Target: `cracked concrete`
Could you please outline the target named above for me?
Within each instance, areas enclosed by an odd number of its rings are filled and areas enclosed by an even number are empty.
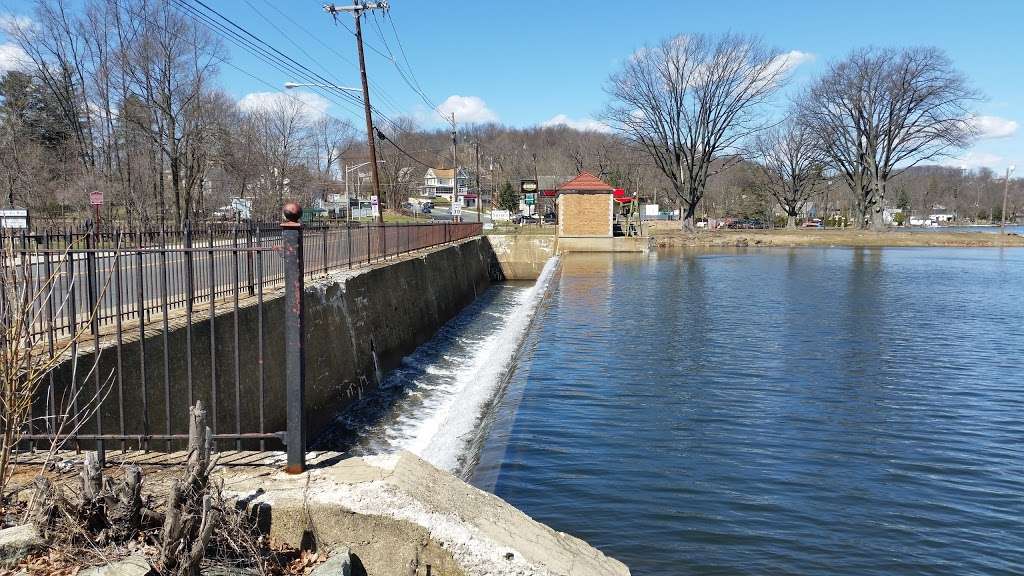
[[[628,576],[629,568],[579,539],[541,524],[497,497],[473,487],[405,451],[391,455],[349,459],[293,477],[279,472],[229,483],[236,496],[247,501],[249,510],[269,525],[270,536],[293,545],[313,545],[324,549],[339,545],[351,548],[354,568],[360,564],[369,576],[386,576],[412,574],[433,576],[523,576],[528,575],[573,576]]]

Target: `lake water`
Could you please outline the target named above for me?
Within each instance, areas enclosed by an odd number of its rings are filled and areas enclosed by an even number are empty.
[[[634,575],[719,574],[1024,574],[1024,250],[918,249],[796,249],[657,253],[649,256],[573,255],[566,258],[509,383],[476,469],[475,481],[545,523],[581,537],[630,566]]]
[[[386,379],[383,389],[342,419],[332,446],[362,454],[406,448],[498,495],[542,522],[580,537],[629,565],[634,575],[719,574],[881,575],[896,574],[1024,574],[1024,249],[840,249],[660,251],[649,255],[569,255],[535,287],[512,284],[492,288]]]

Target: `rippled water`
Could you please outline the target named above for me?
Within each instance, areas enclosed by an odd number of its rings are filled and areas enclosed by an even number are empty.
[[[648,256],[572,255],[566,258],[499,405],[474,480],[541,521],[581,537],[629,565],[635,575],[716,574],[1024,574],[1024,250],[923,249],[822,249],[662,252]]]

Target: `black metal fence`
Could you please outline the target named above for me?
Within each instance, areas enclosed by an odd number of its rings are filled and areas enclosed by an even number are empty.
[[[48,373],[40,387],[26,441],[92,443],[101,454],[109,442],[150,450],[159,441],[169,450],[187,436],[187,409],[198,399],[211,408],[211,425],[215,439],[241,447],[243,442],[286,441],[286,433],[303,434],[304,430],[268,431],[264,410],[266,402],[291,401],[294,392],[279,381],[269,382],[264,368],[268,360],[267,339],[281,334],[292,346],[290,311],[301,310],[301,279],[341,269],[365,266],[404,254],[480,235],[481,224],[463,223],[327,226],[284,224],[151,232],[104,230],[0,236],[4,265],[17,267],[17,277],[31,287],[25,334],[39,359],[70,358]],[[278,293],[285,291],[284,316],[263,306],[270,292]],[[292,359],[287,359],[287,386],[302,385]],[[256,397],[243,399],[242,386],[257,389]]]

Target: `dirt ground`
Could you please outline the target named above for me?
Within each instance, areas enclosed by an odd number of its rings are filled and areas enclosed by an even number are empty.
[[[648,229],[658,247],[732,247],[741,246],[784,247],[828,247],[832,246],[853,247],[1024,247],[1024,236],[1011,234],[1002,235],[998,234],[967,232],[921,231],[917,232],[897,231],[875,232],[853,229],[731,230],[702,231],[691,234],[679,230],[676,222],[663,222],[655,225]]]

